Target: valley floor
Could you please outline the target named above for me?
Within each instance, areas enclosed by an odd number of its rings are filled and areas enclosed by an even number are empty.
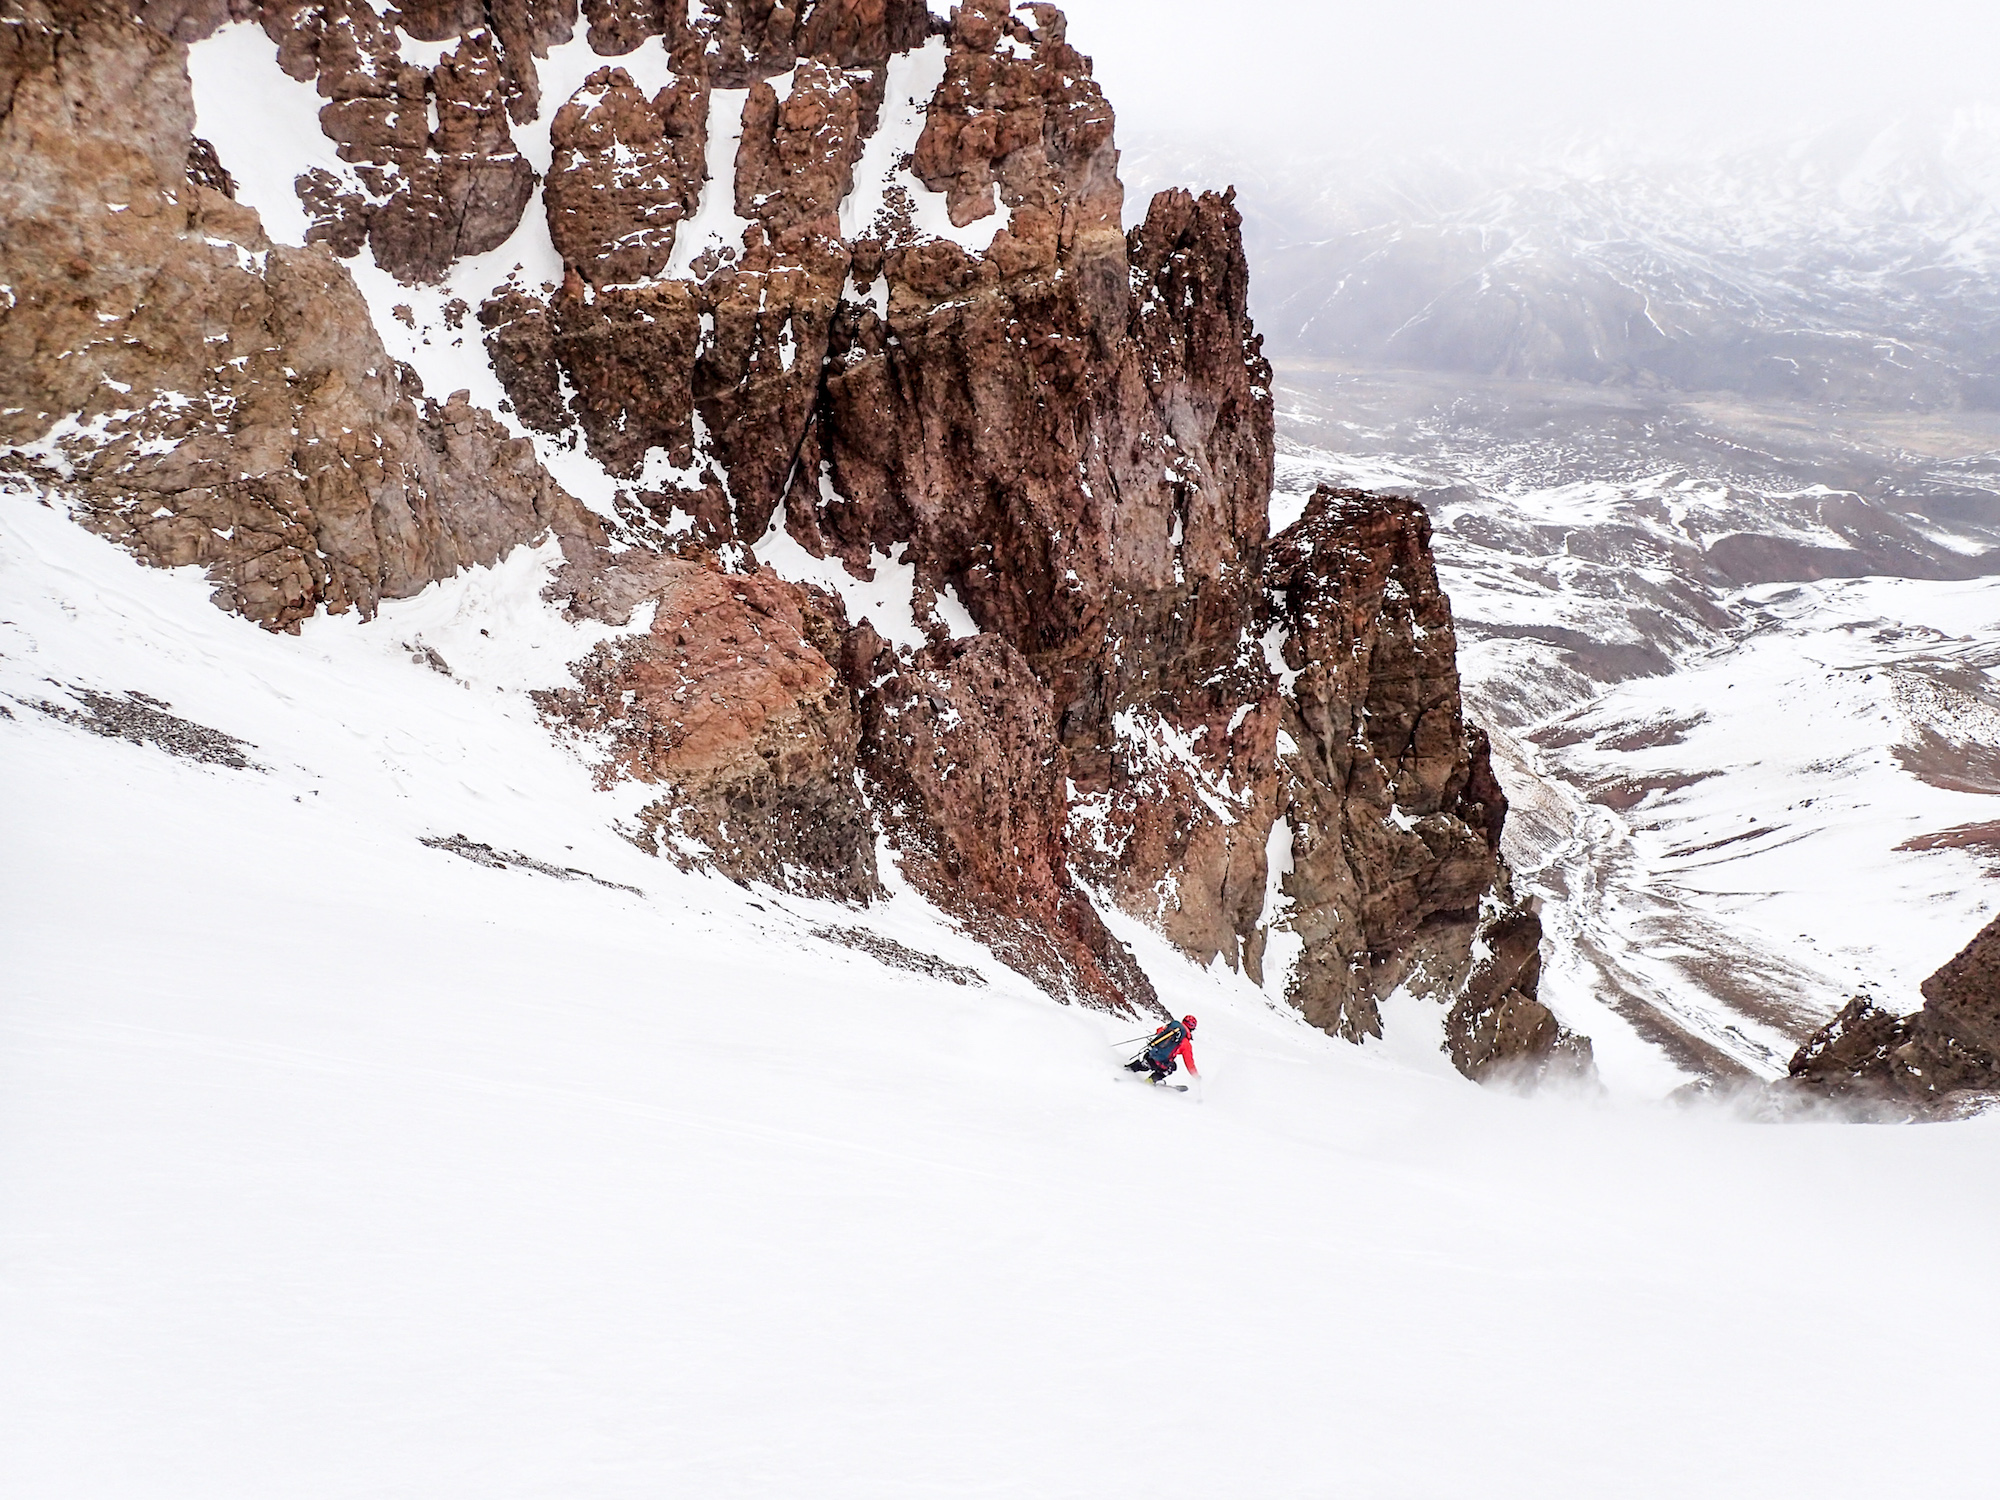
[[[1799,1043],[1857,993],[1900,1012],[1922,1004],[1919,985],[1994,916],[2000,885],[2000,577],[1993,576],[1999,503],[1988,477],[1992,422],[1979,415],[1904,421],[1802,409],[1760,411],[1616,390],[1290,370],[1282,419],[1294,436],[1281,460],[1273,523],[1289,519],[1316,483],[1347,483],[1420,496],[1434,520],[1441,578],[1454,606],[1468,713],[1493,730],[1497,770],[1514,803],[1505,847],[1521,886],[1546,901],[1543,999],[1594,1042],[1599,1068],[1616,1092],[1660,1097],[1694,1076],[1742,1080],[1781,1076]],[[1799,568],[1802,556],[1868,573],[1802,582],[1731,582],[1715,560],[1748,536]]]
[[[1194,970],[1125,923],[1169,1005],[1199,1013],[1203,1088],[1174,1096],[1120,1078],[1113,1044],[1144,1024],[1053,1004],[905,892],[865,913],[763,896],[647,858],[614,833],[635,793],[594,790],[585,758],[549,739],[525,694],[590,642],[537,599],[548,557],[528,552],[383,611],[275,637],[209,607],[197,576],[146,571],[30,496],[0,495],[0,777],[9,811],[0,891],[0,1492],[57,1497],[1178,1496],[1865,1496],[1983,1486],[1999,1323],[2000,1119],[1947,1127],[1761,1126],[1621,1095],[1523,1100],[1464,1084],[1433,1049],[1434,1017],[1392,1015],[1390,1045],[1353,1048],[1307,1029],[1235,976]],[[810,935],[855,923],[984,974],[984,987],[920,978]],[[85,729],[161,724],[114,700],[236,737],[207,763]],[[596,879],[477,864],[419,841],[456,836]]]

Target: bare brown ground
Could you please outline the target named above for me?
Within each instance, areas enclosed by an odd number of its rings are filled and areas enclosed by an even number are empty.
[[[1951,849],[1962,850],[1972,854],[1987,866],[1989,874],[2000,876],[2000,820],[1981,823],[1960,825],[1933,833],[1915,836],[1895,846],[1898,852],[1926,852]]]
[[[1590,800],[1620,812],[1630,811],[1652,793],[1676,791],[1710,778],[1721,773],[1709,771],[1697,773],[1665,773],[1649,776],[1620,778],[1594,788],[1589,794]]]
[[[1939,789],[1977,795],[2000,795],[2000,746],[1954,741],[1925,726],[1920,729],[1918,744],[1896,747],[1894,753],[1900,765],[1914,776]]]

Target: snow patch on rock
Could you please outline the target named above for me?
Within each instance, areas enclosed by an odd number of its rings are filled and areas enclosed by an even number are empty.
[[[945,74],[949,48],[945,37],[936,35],[912,51],[893,56],[888,60],[886,93],[876,133],[870,137],[854,170],[853,185],[840,207],[841,235],[849,240],[870,234],[879,219],[896,212],[892,197],[908,205],[912,227],[918,237],[951,240],[972,253],[985,254],[997,233],[1011,222],[1011,210],[1005,208],[960,228],[950,221],[946,193],[931,191],[906,165],[924,129],[930,105]]]

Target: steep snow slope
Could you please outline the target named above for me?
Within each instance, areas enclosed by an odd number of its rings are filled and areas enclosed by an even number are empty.
[[[620,808],[538,725],[526,693],[590,640],[538,601],[546,558],[527,552],[356,621],[316,618],[290,639],[213,610],[198,575],[150,571],[18,492],[0,498],[0,765],[9,807],[1,972],[0,1491],[39,1497],[837,1495],[1679,1495],[1716,1490],[1875,1496],[1901,1488],[1916,1450],[1932,1487],[1976,1492],[1987,1468],[1976,1434],[1999,1393],[1988,1363],[1917,1347],[1911,1328],[1950,1327],[1952,1349],[1980,1350],[2000,1332],[1989,1250],[2000,1224],[1995,1122],[1926,1130],[1746,1127],[1722,1113],[1476,1091],[1398,1024],[1392,1052],[1331,1041],[1234,978],[1197,972],[1125,926],[1171,1006],[1198,1010],[1206,1091],[1168,1096],[1114,1077],[1112,1042],[1140,1028],[1052,1003],[905,892],[865,913],[769,897],[646,859],[609,827]],[[901,972],[808,934],[855,925],[984,974],[978,987]],[[457,835],[550,867],[489,868],[418,841]],[[1808,1439],[1863,1401],[1882,1441]],[[85,731],[81,718],[158,735],[209,762]]]

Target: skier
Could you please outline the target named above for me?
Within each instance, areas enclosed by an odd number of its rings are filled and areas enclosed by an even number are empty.
[[[1170,1021],[1155,1032],[1140,1055],[1126,1065],[1133,1072],[1149,1071],[1149,1082],[1157,1084],[1176,1069],[1177,1062],[1185,1062],[1190,1074],[1199,1080],[1200,1075],[1195,1063],[1191,1045],[1191,1036],[1197,1025],[1197,1019],[1190,1014],[1177,1022]]]

